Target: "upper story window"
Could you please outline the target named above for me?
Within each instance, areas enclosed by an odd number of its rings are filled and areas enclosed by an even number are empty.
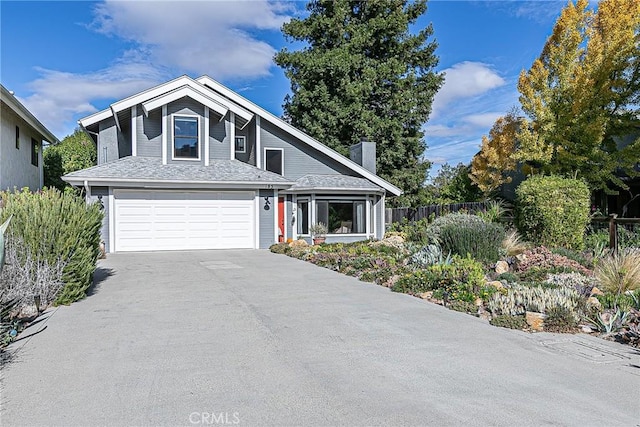
[[[198,117],[188,116],[174,116],[174,131],[173,135],[174,151],[173,157],[176,159],[199,159],[199,121]]]
[[[244,136],[236,136],[235,139],[235,153],[246,153],[247,149],[246,144],[246,137]]]
[[[38,166],[39,164],[39,146],[38,142],[34,139],[32,137],[31,142],[31,162],[33,166]]]
[[[19,149],[20,147],[20,129],[17,125],[15,128],[15,145],[16,149]]]
[[[284,168],[283,149],[275,149],[265,148],[265,168],[266,170],[280,175],[284,175]]]

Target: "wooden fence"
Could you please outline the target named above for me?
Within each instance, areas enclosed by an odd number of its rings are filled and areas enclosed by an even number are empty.
[[[618,228],[623,227],[628,230],[633,232],[635,227],[640,227],[640,218],[618,218],[616,214],[612,214],[607,217],[593,217],[591,221],[593,226],[597,226],[598,224],[602,224],[608,226],[609,236],[609,248],[616,252],[618,249]]]
[[[465,211],[469,213],[475,213],[479,211],[483,211],[487,209],[487,202],[469,202],[467,203],[461,203],[441,205],[430,205],[413,208],[390,208],[386,209],[385,218],[387,224],[394,222],[399,222],[405,219],[408,221],[412,222],[420,220],[424,218],[428,218],[432,215],[438,217],[450,213],[462,211]]]

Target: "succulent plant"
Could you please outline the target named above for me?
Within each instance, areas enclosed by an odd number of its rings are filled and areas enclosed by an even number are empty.
[[[409,260],[409,265],[419,268],[426,268],[435,264],[451,264],[451,257],[448,253],[445,257],[439,245],[429,244],[412,255]]]
[[[560,307],[569,310],[577,320],[580,317],[576,311],[581,297],[575,289],[567,287],[554,288],[532,287],[528,287],[520,285],[515,285],[507,291],[506,295],[499,293],[494,294],[488,305],[490,311],[495,315],[505,314],[508,315],[520,315],[528,311],[544,313],[549,309],[553,307]]]

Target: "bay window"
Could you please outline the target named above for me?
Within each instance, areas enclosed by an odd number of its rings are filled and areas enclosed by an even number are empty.
[[[366,202],[363,200],[352,201],[348,200],[316,200],[316,224],[321,222],[327,225],[328,230],[328,234],[366,234]]]

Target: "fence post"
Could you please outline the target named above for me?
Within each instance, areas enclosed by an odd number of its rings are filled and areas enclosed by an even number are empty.
[[[617,214],[609,214],[609,248],[614,252],[612,253],[617,253],[618,248],[617,235],[617,224],[616,222]]]

